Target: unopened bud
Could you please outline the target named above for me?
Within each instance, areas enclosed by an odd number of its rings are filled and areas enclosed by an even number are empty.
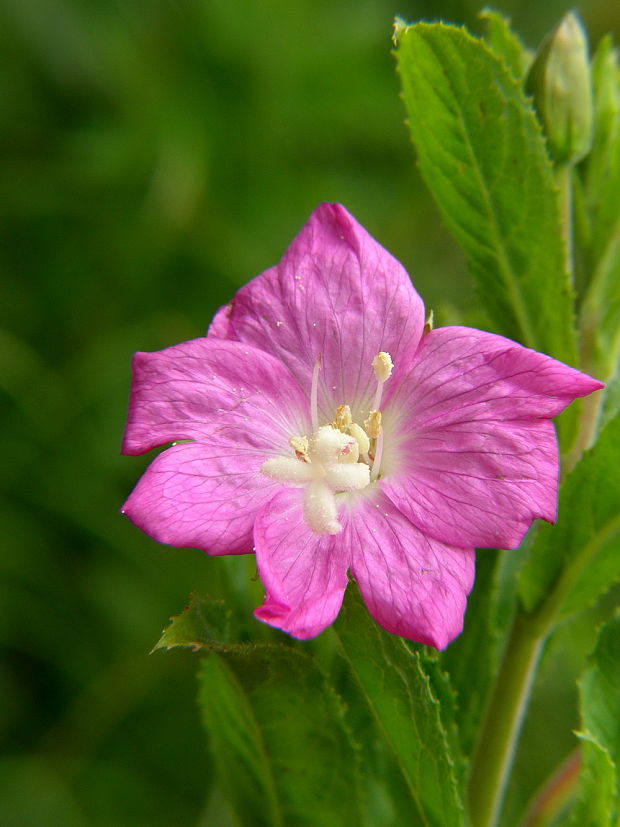
[[[586,36],[582,25],[575,13],[569,12],[558,26],[541,44],[526,81],[526,90],[533,95],[535,105],[547,137],[550,155],[556,163],[579,162],[591,149],[593,112],[591,78]]]

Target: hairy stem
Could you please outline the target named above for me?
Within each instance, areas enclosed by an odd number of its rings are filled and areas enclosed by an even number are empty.
[[[556,624],[573,587],[600,548],[620,533],[620,513],[608,521],[583,547],[565,568],[555,585],[533,612],[518,610],[495,684],[472,767],[469,792],[471,820],[474,827],[494,827],[498,822],[520,730],[543,645]]]
[[[558,167],[555,172],[555,179],[558,190],[559,198],[564,256],[565,270],[569,277],[571,285],[574,289],[574,274],[573,235],[572,229],[573,225],[572,171],[572,164],[566,163]]]
[[[471,772],[469,794],[471,822],[474,827],[492,827],[497,824],[525,710],[545,637],[538,635],[526,615],[519,613],[516,618],[487,713]]]

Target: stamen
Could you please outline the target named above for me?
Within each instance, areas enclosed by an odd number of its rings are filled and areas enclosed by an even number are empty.
[[[383,382],[387,380],[391,375],[393,368],[393,363],[390,354],[386,352],[379,352],[374,358],[372,364],[377,380]]]
[[[391,376],[393,368],[393,363],[390,354],[386,352],[380,352],[373,358],[372,366],[378,383],[373,404],[373,410],[379,410],[381,401],[383,386],[384,382]]]
[[[381,429],[376,439],[375,452],[372,468],[370,474],[370,480],[373,481],[377,479],[379,475],[382,457],[384,441],[384,434],[383,429]]]
[[[299,437],[294,437],[289,438],[289,443],[295,452],[297,457],[305,462],[309,462],[308,447],[309,449],[309,442],[307,436]]]
[[[362,455],[367,454],[370,448],[370,440],[365,430],[356,423],[352,423],[349,427],[349,432],[353,438],[357,441],[359,448],[359,454]]]
[[[336,411],[335,427],[342,431],[346,431],[352,425],[352,418],[350,406],[346,404],[337,406]]]
[[[381,420],[382,418],[381,411],[377,410],[370,411],[370,416],[365,420],[364,425],[366,432],[371,439],[377,439],[381,431]]]
[[[313,433],[317,431],[319,426],[318,415],[318,379],[321,362],[320,354],[314,366],[312,378],[310,400],[310,412]]]
[[[345,497],[346,493],[363,490],[379,477],[384,447],[381,405],[383,385],[392,374],[393,364],[389,353],[381,351],[374,357],[372,364],[377,383],[373,406],[363,427],[354,421],[350,406],[343,403],[336,408],[335,419],[327,425],[319,426],[318,396],[321,359],[319,354],[313,369],[310,393],[310,413],[312,432],[309,436],[291,436],[288,442],[295,453],[295,458],[282,456],[268,458],[261,466],[262,473],[275,482],[304,488],[303,513],[306,524],[316,534],[337,534],[343,529],[337,518],[337,497]]]

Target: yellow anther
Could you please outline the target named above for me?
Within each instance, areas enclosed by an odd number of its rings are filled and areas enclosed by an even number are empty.
[[[300,437],[294,436],[289,439],[289,443],[299,458],[308,463],[309,459],[308,451],[309,447],[309,442],[307,436]]]
[[[372,363],[376,379],[380,382],[386,381],[391,375],[393,368],[393,363],[390,354],[382,351],[375,356]]]
[[[346,404],[337,406],[336,411],[336,417],[334,425],[336,428],[343,432],[349,429],[349,427],[352,423],[352,418],[350,406]]]
[[[367,434],[371,439],[377,439],[381,431],[381,411],[370,411],[370,416],[365,420],[364,425]]]

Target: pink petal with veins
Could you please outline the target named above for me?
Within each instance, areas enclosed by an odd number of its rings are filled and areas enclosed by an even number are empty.
[[[215,339],[202,338],[193,340],[153,353],[136,353],[133,360],[133,378],[128,418],[123,443],[123,453],[135,455],[176,440],[207,438],[210,433],[245,433],[245,438],[269,452],[288,451],[288,439],[293,434],[305,434],[308,428],[309,407],[307,397],[301,392],[284,365],[271,356],[248,345]]]
[[[341,546],[341,535],[316,535],[309,529],[302,516],[302,493],[297,489],[281,489],[260,511],[256,520],[254,538],[259,574],[266,591],[265,603],[254,612],[257,618],[298,638],[304,639],[316,636],[332,623],[339,611],[347,583],[348,559]]]
[[[549,418],[558,414],[573,400],[604,387],[602,383],[550,357],[527,348],[503,337],[469,328],[455,327],[437,328],[424,336],[405,379],[387,384],[384,403],[385,408],[393,406],[398,412],[400,427],[404,433],[448,425],[454,422],[494,420],[515,420]]]
[[[309,394],[312,372],[317,359],[321,357],[319,408],[324,419],[332,419],[335,406],[345,402],[355,409],[369,404],[377,384],[370,366],[378,351],[389,351],[396,366],[395,377],[407,368],[417,348],[424,322],[423,304],[403,267],[366,232],[344,208],[336,204],[323,204],[315,210],[278,265],[254,279],[237,293],[231,304],[219,312],[210,331],[211,335],[224,336],[228,322],[227,336],[263,349],[285,363],[303,389]]]
[[[419,530],[381,493],[367,496],[351,515],[343,538],[351,558],[351,570],[370,613],[387,631],[443,650],[462,630],[467,597],[474,583],[475,557],[473,548],[454,548],[432,539]]]
[[[573,399],[602,387],[601,383],[557,361],[504,338],[468,328],[450,327],[434,330],[423,338],[408,376],[398,384],[387,387],[385,408],[390,420],[392,452],[399,455],[392,474],[386,472],[381,484],[388,496],[416,526],[434,538],[453,545],[510,548],[518,546],[534,518],[554,521],[557,510],[558,459],[556,433],[548,419],[563,410]]]
[[[260,474],[260,464],[264,456],[251,446],[240,442],[234,445],[227,441],[220,443],[210,441],[205,443],[186,443],[174,446],[160,454],[149,466],[129,497],[122,510],[136,525],[155,540],[172,545],[198,548],[210,554],[238,554],[253,552],[253,527],[257,512],[280,488]]]
[[[434,538],[459,547],[484,547],[513,548],[518,546],[533,520],[539,518],[552,522],[556,515],[558,475],[557,441],[554,428],[550,422],[542,420],[537,422],[464,422],[412,436],[402,448],[402,467],[400,471],[381,480],[382,488],[394,503],[418,528]]]

